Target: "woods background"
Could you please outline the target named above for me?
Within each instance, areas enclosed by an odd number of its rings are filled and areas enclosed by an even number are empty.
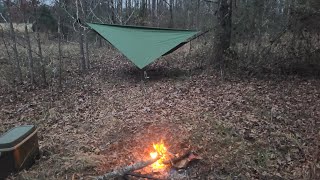
[[[109,172],[118,167],[140,161],[149,156],[148,149],[162,138],[171,152],[178,153],[185,148],[192,148],[204,158],[187,168],[183,173],[187,179],[320,179],[320,33],[320,0],[127,0],[0,0],[0,135],[19,125],[33,124],[38,127],[39,142],[41,157],[31,169],[22,172],[9,179],[84,179]],[[173,53],[149,65],[146,69],[149,79],[143,79],[143,73],[102,38],[80,23],[78,19],[87,22],[193,29],[209,32],[185,45]]]
[[[201,50],[206,50],[205,63],[224,72],[228,70],[244,73],[250,75],[269,73],[319,75],[319,48],[320,2],[316,0],[289,0],[259,1],[233,0],[93,0],[89,1],[79,0],[42,1],[32,0],[20,0],[8,1],[0,1],[1,29],[1,54],[0,58],[1,68],[1,85],[10,86],[17,83],[26,82],[45,85],[49,82],[57,80],[61,86],[66,71],[70,68],[71,64],[77,64],[79,70],[84,72],[92,66],[94,62],[92,55],[94,47],[110,46],[103,40],[84,26],[79,25],[78,19],[88,22],[165,27],[203,30],[211,30],[203,39]],[[69,61],[71,57],[78,57],[73,61]]]

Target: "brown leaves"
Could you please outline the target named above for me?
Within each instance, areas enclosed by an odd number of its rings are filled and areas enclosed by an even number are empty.
[[[189,73],[198,63],[183,60],[177,56],[160,61],[149,68],[160,72],[156,75],[148,74],[151,78],[141,83],[141,76],[137,70],[112,51],[101,50],[101,59],[93,59],[101,69],[96,69],[81,77],[71,70],[66,89],[62,93],[48,88],[30,92],[2,93],[0,102],[1,132],[19,124],[38,123],[40,127],[39,133],[41,149],[44,153],[38,164],[22,175],[31,179],[46,179],[53,176],[57,179],[71,178],[74,173],[83,178],[85,173],[93,175],[102,174],[116,167],[136,162],[148,154],[147,147],[163,138],[172,152],[179,153],[189,146],[200,148],[199,152],[205,159],[191,167],[189,163],[202,158],[194,153],[172,164],[178,169],[189,166],[191,179],[222,179],[237,176],[246,179],[273,179],[279,177],[286,179],[302,179],[312,172],[320,172],[319,148],[320,86],[319,80],[304,80],[297,78],[279,81],[272,79],[239,79],[232,77],[223,81],[212,72]],[[177,71],[182,74],[174,77],[169,75]],[[171,63],[173,58],[178,60]],[[187,144],[182,148],[181,143]]]

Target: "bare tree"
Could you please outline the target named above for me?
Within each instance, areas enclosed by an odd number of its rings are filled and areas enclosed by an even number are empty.
[[[156,6],[156,0],[152,0],[151,10],[152,18],[153,23],[154,23],[157,15]]]
[[[40,74],[42,78],[42,81],[43,85],[47,86],[46,72],[45,63],[42,51],[41,38],[40,33],[40,29],[36,28],[34,29],[36,32],[36,39],[38,48],[38,52],[40,67]],[[38,6],[37,8],[36,3],[33,3],[32,6],[34,10],[36,15],[38,16]]]
[[[111,23],[114,24],[116,23],[116,12],[115,8],[116,10],[115,5],[116,7],[114,0],[110,0],[111,5],[110,3],[111,9]]]
[[[200,23],[200,0],[197,0],[197,9],[196,7],[197,11],[196,9],[197,14],[196,27],[198,29],[199,29]]]
[[[9,50],[8,45],[6,41],[5,34],[5,32],[2,26],[0,24],[1,32],[1,37],[6,50],[6,52],[8,56],[8,57],[10,64],[12,60],[11,61],[11,56]]]
[[[85,50],[86,57],[85,65],[88,70],[90,67],[89,51],[88,32],[85,28],[84,30],[84,34]],[[88,9],[88,5],[86,0],[84,0],[83,3],[83,9],[84,17],[85,21],[88,17],[87,18],[88,12],[87,14]]]
[[[28,58],[29,62],[28,63],[29,69],[30,83],[33,84],[34,84],[34,71],[33,64],[32,49],[31,45],[30,38],[28,30],[27,24],[25,21],[25,36],[27,43]]]
[[[232,0],[220,0],[219,4],[219,8],[217,13],[219,26],[217,33],[217,39],[215,39],[216,42],[214,54],[215,59],[219,64],[222,71],[224,71],[225,65],[224,54],[229,48],[231,43],[232,13]]]
[[[81,0],[76,0],[76,10],[77,20],[79,27],[79,33],[78,31],[79,36],[79,40],[80,56],[81,54],[80,61],[80,70],[84,72],[86,69],[85,50],[84,52],[84,33],[83,26],[82,28],[80,22],[78,22],[78,19],[83,19],[83,14],[81,10],[84,10],[79,8],[81,8]]]
[[[84,32],[82,27],[80,27],[79,30],[79,45],[81,58],[80,59],[80,67],[81,71],[85,71],[86,69],[86,64],[85,66],[86,62],[85,58],[84,45],[84,39],[83,32]]]
[[[42,80],[44,85],[47,85],[46,74],[45,64],[42,52],[41,39],[39,31],[38,33],[37,31],[36,36],[38,47],[38,51],[40,63],[41,68],[41,72]]]
[[[20,9],[22,9],[23,13],[24,26],[25,32],[25,39],[27,44],[28,58],[28,66],[29,70],[30,82],[32,84],[34,84],[34,69],[32,52],[32,48],[30,38],[28,27],[27,20],[28,19],[27,14],[27,10],[28,6],[27,2],[23,1],[21,1],[20,4]]]
[[[170,18],[169,22],[169,26],[171,29],[174,25],[173,12],[174,4],[174,0],[170,0],[169,6]]]
[[[147,2],[146,0],[142,0],[141,2],[140,11],[140,20],[139,24],[141,25],[145,25],[146,20],[147,16]]]
[[[10,26],[10,33],[12,41],[13,42],[12,47],[14,54],[14,58],[16,62],[15,61],[16,69],[16,74],[18,83],[22,84],[22,73],[20,65],[20,61],[18,52],[17,47],[17,43],[16,36],[13,25],[12,18],[11,7],[10,2],[11,4],[10,0],[7,0],[6,2],[8,9],[9,16],[8,19]]]

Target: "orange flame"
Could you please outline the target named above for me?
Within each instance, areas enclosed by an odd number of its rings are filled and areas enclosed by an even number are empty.
[[[167,155],[168,151],[167,153],[167,148],[165,146],[163,142],[163,140],[160,141],[162,142],[155,144],[153,142],[153,147],[156,152],[151,152],[150,154],[151,158],[155,159],[156,158],[159,156],[160,156],[160,159],[154,163],[153,162],[152,167],[154,170],[158,170],[163,169],[167,166],[166,165],[162,163],[169,157]]]

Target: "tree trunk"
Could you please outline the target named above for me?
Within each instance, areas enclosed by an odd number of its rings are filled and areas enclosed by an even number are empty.
[[[130,23],[130,19],[132,18],[128,19],[130,17],[132,10],[132,6],[131,8],[132,4],[131,0],[126,0],[126,22],[123,23],[126,24]]]
[[[86,57],[86,68],[89,69],[90,69],[90,65],[89,52],[90,54],[89,50],[88,35],[87,33],[89,32],[84,32],[85,35],[84,36],[85,45]]]
[[[138,24],[142,25],[145,25],[147,16],[147,2],[146,0],[142,0],[140,8],[140,23]]]
[[[32,49],[30,39],[27,23],[27,13],[26,15],[27,9],[27,4],[26,6],[25,2],[21,1],[20,4],[20,8],[23,14],[24,27],[25,33],[25,37],[27,45],[28,59],[28,66],[29,72],[30,82],[33,86],[34,82],[34,71],[33,64]]]
[[[157,3],[157,17],[156,15],[157,19],[156,22],[157,20],[157,26],[160,26],[160,17],[161,13],[162,5],[161,3],[164,1],[161,0],[157,0],[156,5]]]
[[[152,11],[151,9],[152,14],[152,18],[153,24],[155,23],[156,19],[156,13],[157,15],[156,6],[156,0],[152,0]]]
[[[170,13],[169,28],[172,28],[174,25],[173,15],[173,11],[174,1],[172,0],[170,0],[169,9]]]
[[[196,28],[199,29],[200,27],[199,28],[200,24],[200,0],[197,0],[197,18],[196,22],[197,20],[196,24]]]
[[[224,33],[222,33],[223,46],[223,50],[227,50],[230,46],[231,42],[232,18],[232,0],[222,0],[221,6],[219,14],[220,14],[219,17],[220,24],[222,28]]]
[[[40,70],[41,72],[40,73],[42,77],[42,82],[44,86],[47,86],[46,72],[44,59],[43,56],[42,51],[41,40],[40,33],[38,29],[36,29],[36,37],[38,49],[39,58],[40,66],[41,69]],[[35,14],[37,14],[37,9],[36,4],[33,4],[33,9],[35,10]]]
[[[7,55],[8,55],[9,62],[7,63],[12,63],[12,61],[8,46],[5,38],[4,32],[3,30],[1,34],[3,43],[6,50]],[[10,47],[10,44],[9,45]]]
[[[225,61],[224,56],[225,52],[229,49],[231,43],[232,13],[232,0],[220,0],[220,5],[218,12],[218,18],[220,27],[218,29],[217,33],[217,38],[216,40],[217,42],[215,46],[215,52],[214,50],[215,55],[215,59],[219,64],[222,72],[225,68]]]
[[[114,0],[111,0],[111,22],[112,20],[111,24],[115,24],[116,22],[116,18],[115,5]]]
[[[99,36],[101,35],[96,35],[98,39],[99,43],[99,47],[100,49],[103,45],[103,40],[102,42],[103,39]]]
[[[62,74],[63,68],[62,57],[61,40],[61,16],[60,12],[61,4],[61,0],[59,0],[58,15],[59,13],[58,18],[58,52],[59,68],[59,86],[61,89],[62,85]]]
[[[30,38],[27,25],[26,20],[25,23],[25,32],[27,44],[28,56],[29,61],[28,63],[29,69],[30,83],[33,84],[34,84],[34,71],[33,64],[32,49],[31,45]]]
[[[86,65],[85,60],[84,45],[84,43],[83,30],[81,26],[79,29],[79,39],[80,55],[81,55],[80,62],[80,67],[81,71],[85,71],[86,68],[85,63]]]
[[[16,34],[15,33],[12,21],[12,17],[10,5],[10,1],[8,0],[7,1],[7,5],[9,14],[9,18],[8,18],[10,26],[10,33],[13,44],[12,45],[13,50],[14,54],[16,69],[16,75],[18,83],[21,84],[22,82],[22,74],[20,65],[20,61],[17,48]]]
[[[80,66],[79,68],[83,73],[86,69],[86,65],[85,52],[84,48],[85,50],[84,43],[84,33],[85,33],[83,29],[83,28],[79,22],[78,21],[79,35],[79,40],[80,56],[81,54],[79,65]],[[83,19],[84,14],[82,12],[84,11],[78,11],[80,2],[82,0],[76,0],[77,16],[77,18]],[[112,0],[112,4],[114,1],[115,0]]]
[[[41,74],[44,86],[45,85],[47,85],[46,76],[46,72],[44,59],[43,57],[41,43],[40,34],[41,33],[37,32],[37,36],[38,52],[40,60],[41,72]]]
[[[117,11],[118,16],[120,20],[120,24],[123,24],[123,18],[124,20],[123,15],[123,7],[122,9],[123,4],[122,0],[118,0]]]
[[[86,62],[85,60],[86,64],[85,65],[88,70],[90,67],[89,51],[88,38],[88,31],[84,30],[84,40],[85,44]],[[87,15],[88,7],[87,1],[85,1],[83,2],[84,8],[84,17],[85,21],[87,19]]]

